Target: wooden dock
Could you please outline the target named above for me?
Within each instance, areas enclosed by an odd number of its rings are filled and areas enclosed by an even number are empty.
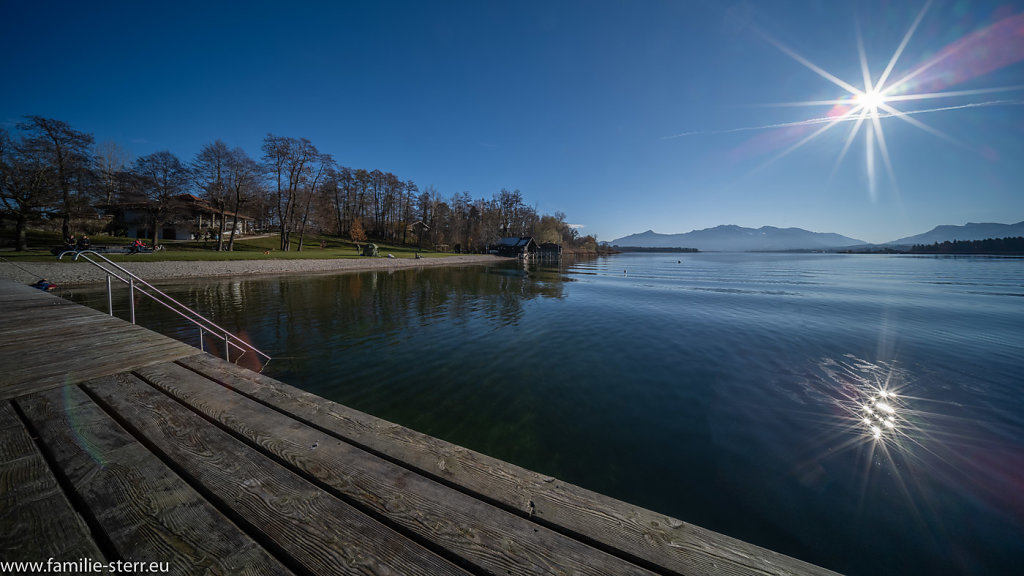
[[[138,573],[167,567],[172,574],[552,574],[646,575],[659,574],[833,574],[826,570],[506,463],[333,403],[110,316],[11,281],[0,279],[0,561],[133,562]],[[62,571],[89,571],[71,563]]]

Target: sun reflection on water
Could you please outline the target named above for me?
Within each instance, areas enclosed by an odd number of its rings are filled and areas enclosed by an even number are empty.
[[[830,401],[834,408],[830,431],[821,438],[827,458],[846,462],[860,486],[861,506],[873,506],[868,502],[882,498],[909,514],[923,531],[952,531],[954,527],[945,525],[937,509],[937,503],[953,494],[972,494],[1000,507],[1019,508],[1019,499],[991,487],[1007,481],[1005,473],[986,464],[989,454],[1004,454],[1004,442],[986,432],[986,424],[978,419],[978,408],[950,397],[951,382],[933,381],[921,368],[911,369],[895,361],[869,361],[850,355],[837,359],[826,359],[819,364]]]
[[[897,428],[896,423],[899,416],[897,405],[898,397],[895,393],[885,389],[879,389],[871,394],[862,405],[864,416],[862,420],[875,440],[883,440],[883,433],[895,433]]]
[[[988,389],[971,374],[923,364],[904,364],[895,360],[866,360],[849,354],[819,361],[815,375],[809,382],[812,389],[822,394],[818,415],[823,416],[821,433],[811,442],[812,460],[833,476],[840,499],[829,499],[868,533],[877,530],[888,538],[902,539],[933,556],[941,554],[953,573],[985,572],[977,568],[989,561],[994,550],[1005,557],[1020,530],[1024,504],[1018,489],[1024,476],[1024,458],[1012,433],[994,400],[985,396]],[[963,523],[972,523],[974,531],[985,534],[986,548],[963,541]]]
[[[840,442],[841,448],[866,449],[871,459],[880,454],[895,465],[894,459],[916,458],[929,450],[926,431],[927,413],[911,408],[918,399],[909,394],[912,384],[911,374],[894,362],[871,362],[849,355],[841,360],[826,359],[821,366],[832,389],[830,394],[834,404],[839,408],[840,426],[844,440]]]

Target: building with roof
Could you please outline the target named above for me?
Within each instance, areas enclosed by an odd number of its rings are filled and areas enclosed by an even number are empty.
[[[491,249],[501,256],[510,257],[532,257],[538,252],[539,247],[532,237],[508,237],[501,238],[498,244],[491,247]]]
[[[183,194],[176,197],[169,207],[169,211],[159,231],[159,240],[199,240],[209,235],[214,236],[220,232],[221,211],[208,202],[192,194]],[[111,227],[114,231],[133,238],[153,238],[153,222],[150,205],[142,202],[133,203],[122,203],[106,206],[107,213],[113,216]],[[253,234],[254,218],[239,214],[236,235]],[[236,214],[231,211],[224,211],[225,234],[229,234]]]
[[[539,245],[539,250],[538,254],[541,259],[551,259],[556,260],[560,258],[562,254],[562,246],[559,244],[551,242],[545,242]]]

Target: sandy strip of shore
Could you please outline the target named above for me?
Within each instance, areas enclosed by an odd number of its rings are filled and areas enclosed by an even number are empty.
[[[181,278],[253,275],[304,274],[350,271],[385,270],[439,266],[493,263],[506,260],[493,255],[454,255],[421,259],[401,258],[317,259],[285,259],[218,261],[201,261],[123,262],[118,264],[146,281]],[[0,261],[0,277],[24,283],[32,283],[42,278],[60,285],[91,284],[105,281],[105,273],[88,262],[16,262]]]

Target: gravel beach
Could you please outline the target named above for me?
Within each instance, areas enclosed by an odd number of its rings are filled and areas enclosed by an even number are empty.
[[[490,263],[506,260],[493,255],[451,255],[453,256],[418,259],[405,258],[325,259],[301,259],[218,261],[123,262],[118,264],[146,281],[180,278],[252,275],[302,274],[383,269],[387,270],[420,267]],[[59,285],[89,284],[103,282],[106,276],[99,268],[86,262],[16,262],[0,261],[0,278],[7,278],[24,283],[32,283],[44,278]]]

